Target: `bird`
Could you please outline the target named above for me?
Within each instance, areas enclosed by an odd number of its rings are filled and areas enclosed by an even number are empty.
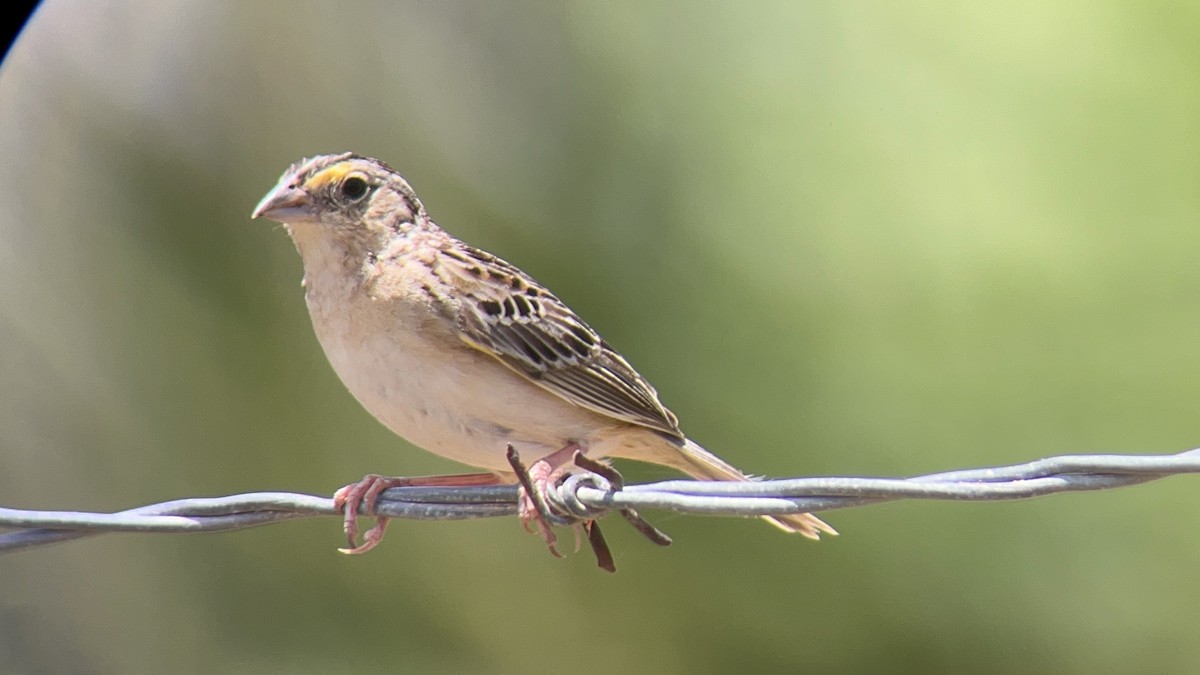
[[[250,215],[282,223],[303,261],[303,292],[315,334],[333,368],[351,394],[388,429],[422,449],[483,471],[461,475],[411,478],[370,475],[337,491],[333,500],[344,512],[350,553],[364,553],[380,543],[388,520],[380,516],[358,545],[355,519],[361,506],[373,516],[376,497],[384,488],[401,485],[485,485],[517,482],[506,448],[537,458],[528,471],[542,491],[571,471],[570,458],[577,451],[594,460],[628,459],[666,466],[698,480],[748,481],[754,479],[689,439],[648,381],[583,319],[543,285],[511,263],[459,240],[433,222],[409,183],[384,161],[348,152],[315,156],[292,164]],[[837,531],[810,513],[765,516],[778,528],[814,539]],[[522,520],[539,520],[524,494]],[[548,524],[537,523],[554,551]]]

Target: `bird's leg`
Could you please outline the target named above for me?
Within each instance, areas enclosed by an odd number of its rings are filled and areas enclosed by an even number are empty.
[[[614,468],[603,462],[587,457],[580,445],[573,443],[539,460],[527,469],[514,448],[508,445],[507,458],[521,485],[519,515],[527,531],[531,531],[530,523],[535,523],[550,552],[557,557],[564,557],[556,550],[557,539],[551,527],[554,516],[546,499],[547,491],[556,487],[558,482],[570,469],[570,464],[607,479],[613,490],[623,489],[623,478]],[[597,522],[593,519],[575,523],[576,547],[578,551],[580,527],[584,533],[595,554],[599,566],[609,572],[615,572],[614,559]],[[632,509],[619,509],[620,514],[653,543],[666,546],[672,542],[668,536],[655,528]]]
[[[551,553],[557,557],[563,557],[556,548],[557,538],[551,527],[550,522],[553,516],[545,499],[547,490],[554,488],[556,483],[569,470],[568,463],[577,452],[582,452],[582,447],[575,443],[570,443],[561,449],[536,461],[526,469],[514,447],[508,446],[507,457],[521,484],[521,491],[519,507],[519,518],[527,531],[531,531],[530,523],[535,523],[539,533],[547,545]]]
[[[377,499],[384,490],[394,487],[421,486],[462,487],[496,485],[501,482],[497,475],[490,473],[475,473],[441,476],[407,477],[387,477],[375,474],[368,474],[361,481],[344,486],[333,495],[334,507],[344,510],[344,529],[350,547],[338,549],[344,554],[362,554],[376,547],[383,538],[389,518],[375,513]],[[357,517],[360,506],[364,507],[365,514],[376,517],[376,524],[364,534],[362,545],[356,545],[358,532]]]

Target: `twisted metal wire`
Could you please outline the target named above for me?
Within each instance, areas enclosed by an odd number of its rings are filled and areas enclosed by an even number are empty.
[[[1172,455],[1064,455],[1016,465],[945,472],[907,478],[828,477],[731,482],[676,480],[613,489],[607,479],[591,472],[572,475],[549,497],[557,511],[588,521],[618,509],[658,509],[696,515],[757,516],[832,510],[905,499],[977,501],[1024,499],[1056,493],[1119,488],[1179,474],[1200,472],[1200,448]],[[283,492],[258,492],[214,498],[179,499],[112,513],[25,510],[0,507],[0,528],[14,530],[0,535],[0,554],[98,534],[116,532],[207,532],[243,529],[299,518],[341,515],[330,498]],[[516,515],[518,494],[517,486],[486,486],[482,487],[407,487],[385,490],[377,503],[377,513],[393,518],[427,520],[454,520]]]

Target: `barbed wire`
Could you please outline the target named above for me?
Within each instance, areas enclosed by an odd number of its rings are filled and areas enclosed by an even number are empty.
[[[906,499],[976,501],[1024,499],[1062,492],[1114,489],[1185,473],[1200,473],[1200,448],[1172,455],[1063,455],[1015,465],[945,472],[906,478],[829,477],[727,482],[675,480],[614,488],[606,477],[589,472],[574,474],[548,496],[561,524],[596,519],[614,510],[667,510],[690,515],[757,516],[827,511]],[[0,528],[15,530],[0,535],[0,554],[94,535],[117,532],[207,532],[237,530],[301,518],[342,515],[330,498],[287,492],[259,492],[212,498],[189,498],[153,504],[114,513],[27,510],[0,507]],[[377,503],[377,514],[391,518],[423,520],[456,520],[517,515],[518,493],[517,486],[439,487],[395,487],[382,492]]]

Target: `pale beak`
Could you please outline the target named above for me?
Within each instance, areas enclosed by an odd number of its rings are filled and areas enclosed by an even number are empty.
[[[285,222],[303,219],[313,214],[312,203],[307,193],[301,188],[285,181],[280,183],[265,196],[255,208],[251,215],[252,219],[263,217],[280,222]]]

